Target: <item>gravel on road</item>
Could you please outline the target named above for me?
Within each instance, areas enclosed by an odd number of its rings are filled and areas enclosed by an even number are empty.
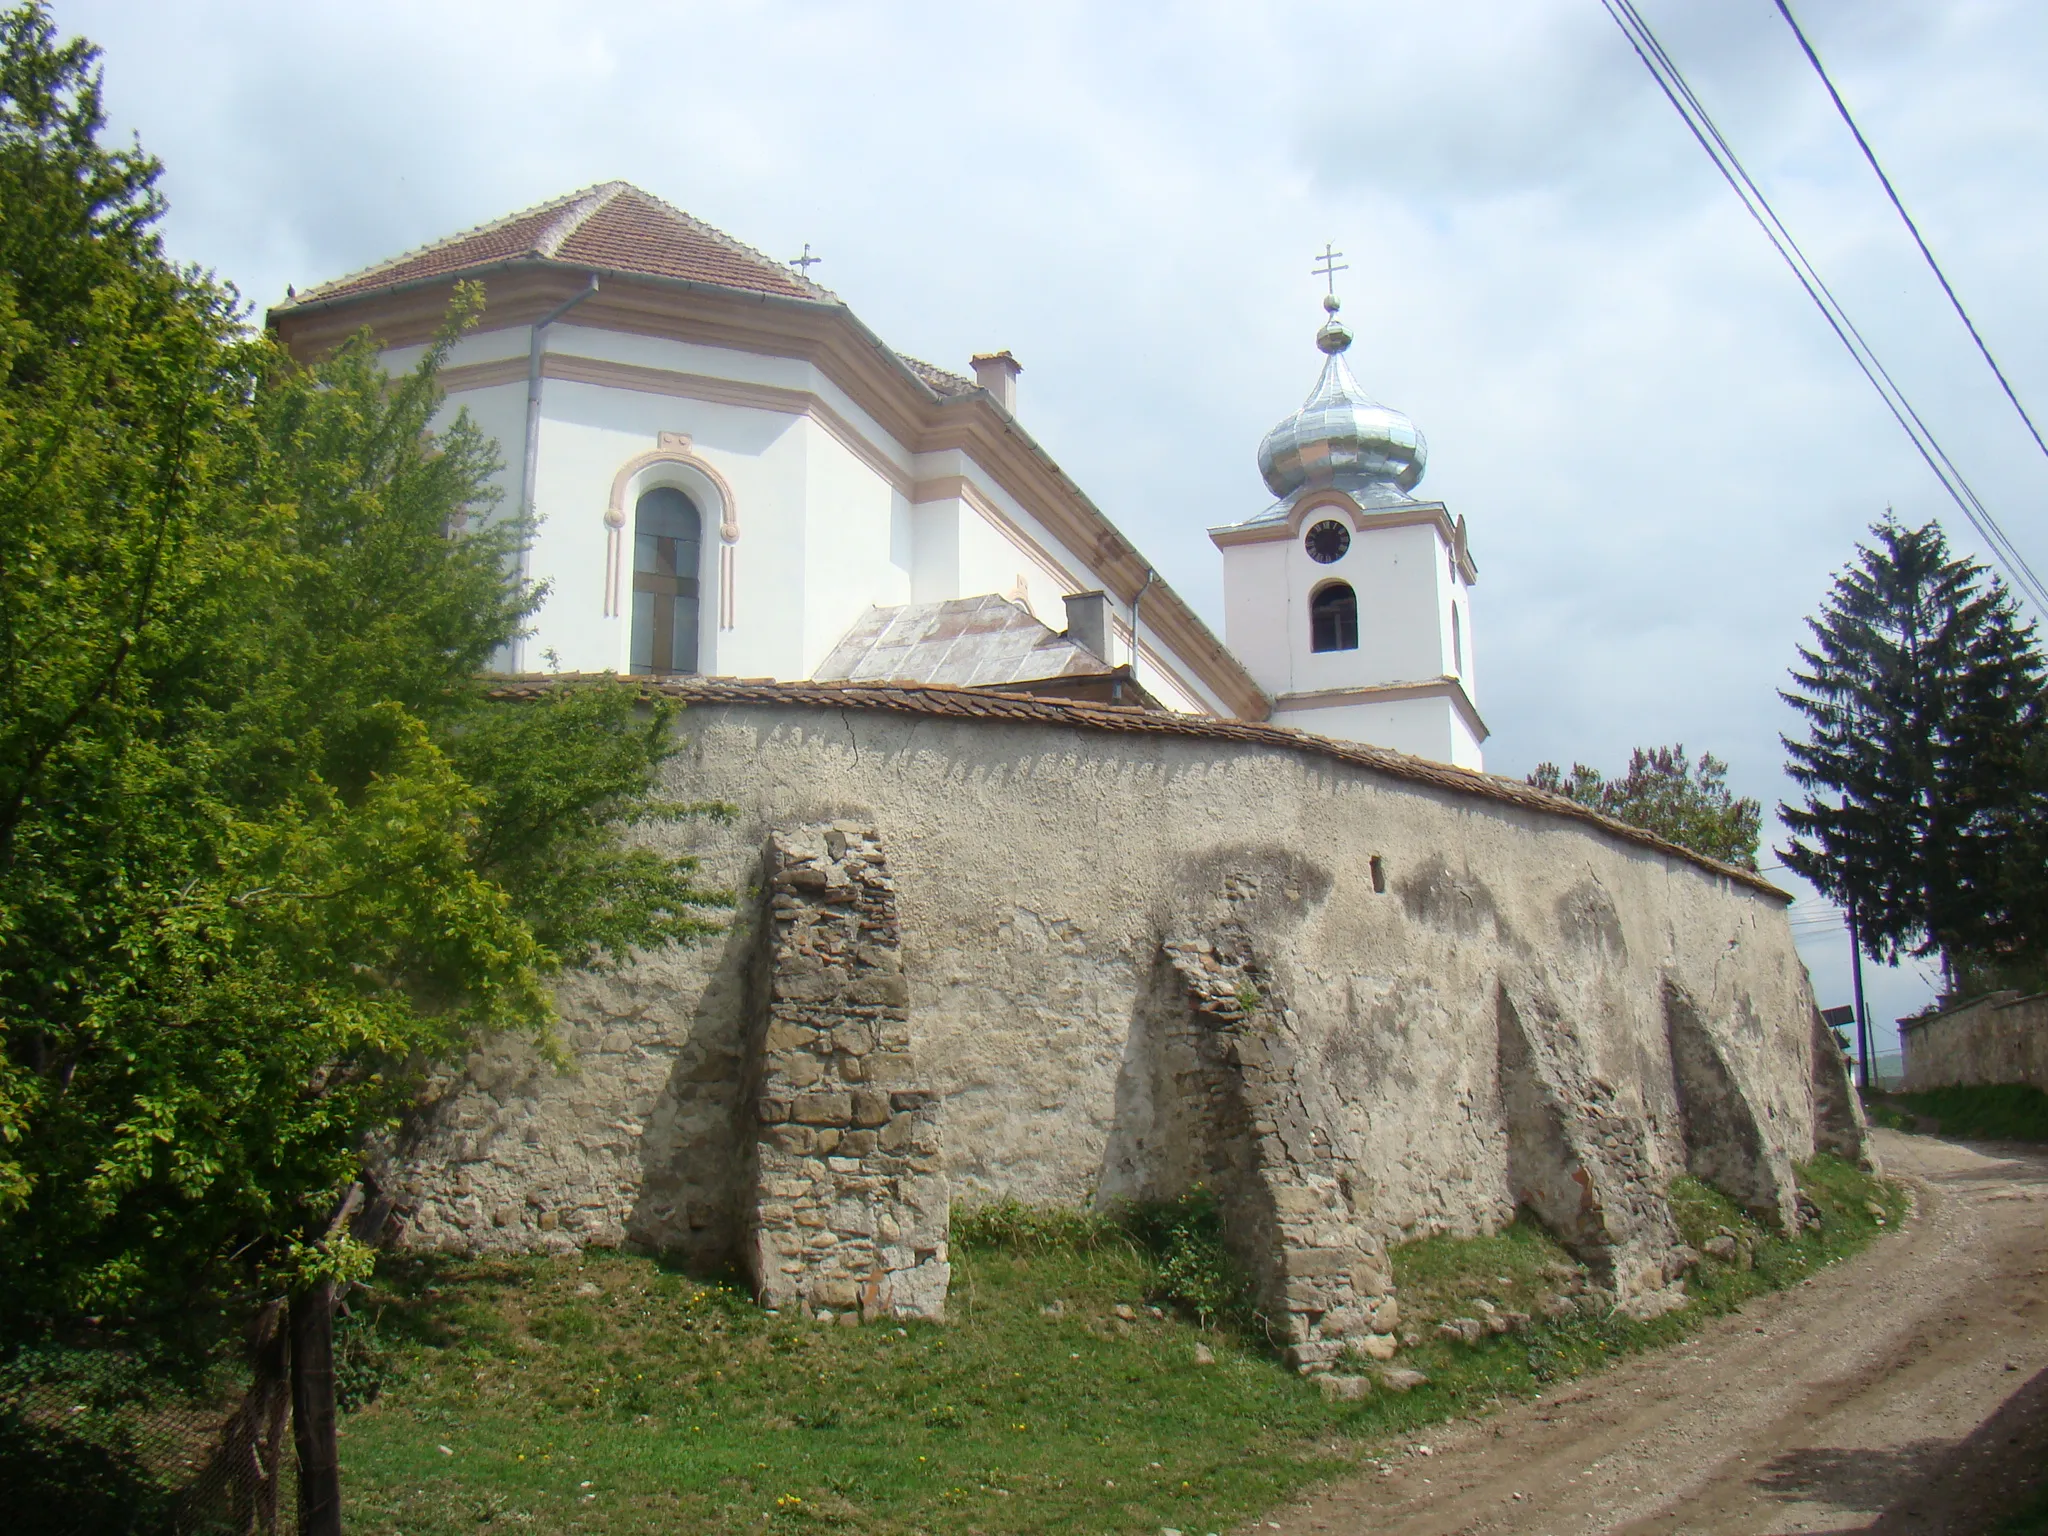
[[[1243,1528],[1248,1533],[1433,1536],[1515,1532],[1628,1536],[1872,1532],[1898,1536],[1979,1536],[2048,1476],[2048,1148],[2007,1144],[1966,1144],[1880,1131],[1874,1137],[1887,1172],[1912,1189],[1916,1208],[1902,1229],[1853,1259],[1711,1323],[1685,1344],[1631,1360],[1497,1412],[1406,1436],[1382,1459],[1387,1469],[1340,1484]]]

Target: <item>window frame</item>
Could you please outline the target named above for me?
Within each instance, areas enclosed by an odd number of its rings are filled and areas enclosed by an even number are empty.
[[[1360,607],[1356,590],[1350,582],[1337,578],[1318,583],[1309,594],[1310,652],[1318,655],[1354,652],[1360,649]],[[1332,643],[1322,645],[1322,624],[1327,614],[1335,626]],[[1345,609],[1331,601],[1338,592],[1348,599],[1348,628],[1349,644],[1345,643]]]
[[[703,642],[703,575],[706,523],[705,508],[691,490],[664,477],[643,485],[634,494],[629,537],[628,667],[630,675],[661,677],[698,675],[701,670]],[[674,572],[642,570],[639,556],[643,536],[680,546],[685,540],[673,536],[641,533],[641,523],[646,500],[666,492],[678,497],[695,520],[694,559],[690,575],[682,575],[680,559]],[[637,653],[642,599],[648,603],[649,649],[645,667]],[[688,598],[690,619],[687,636],[674,624],[676,599]],[[657,665],[665,649],[668,666]],[[661,623],[665,611],[669,624]],[[689,665],[675,665],[681,659]]]

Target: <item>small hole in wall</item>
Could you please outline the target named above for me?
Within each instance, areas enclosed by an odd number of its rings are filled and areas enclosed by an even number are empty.
[[[1372,855],[1369,861],[1370,874],[1373,891],[1377,894],[1384,894],[1387,888],[1383,859],[1377,855]]]

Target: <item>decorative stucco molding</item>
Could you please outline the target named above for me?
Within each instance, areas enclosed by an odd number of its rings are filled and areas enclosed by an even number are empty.
[[[1287,693],[1276,696],[1273,707],[1276,717],[1295,711],[1363,704],[1393,703],[1412,699],[1441,698],[1450,701],[1480,741],[1487,740],[1490,732],[1458,677],[1446,676],[1434,679],[1362,685]]]
[[[1296,540],[1316,513],[1342,512],[1356,532],[1414,526],[1434,526],[1467,585],[1477,585],[1478,573],[1469,551],[1463,520],[1454,520],[1443,503],[1421,502],[1386,510],[1364,508],[1346,492],[1332,488],[1306,493],[1283,517],[1249,524],[1228,525],[1208,530],[1211,540],[1219,549],[1240,545]]]
[[[656,448],[626,461],[614,476],[608,505],[603,517],[607,531],[605,597],[605,617],[618,617],[623,607],[623,532],[627,519],[627,499],[646,471],[662,465],[680,465],[705,478],[718,500],[720,549],[719,598],[719,627],[723,630],[734,628],[734,548],[740,537],[737,502],[728,480],[711,464],[694,451],[690,434],[667,431],[658,433]]]

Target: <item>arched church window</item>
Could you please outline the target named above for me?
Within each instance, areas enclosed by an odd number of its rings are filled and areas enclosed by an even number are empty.
[[[664,486],[645,491],[636,504],[634,530],[634,565],[631,616],[631,670],[637,674],[694,673],[697,669],[699,569],[702,519],[696,506],[682,490]]]
[[[1453,668],[1454,675],[1462,675],[1463,669],[1461,613],[1455,602],[1452,609]]]
[[[1311,651],[1320,652],[1358,649],[1358,612],[1356,595],[1348,583],[1332,582],[1319,589],[1310,600]]]

